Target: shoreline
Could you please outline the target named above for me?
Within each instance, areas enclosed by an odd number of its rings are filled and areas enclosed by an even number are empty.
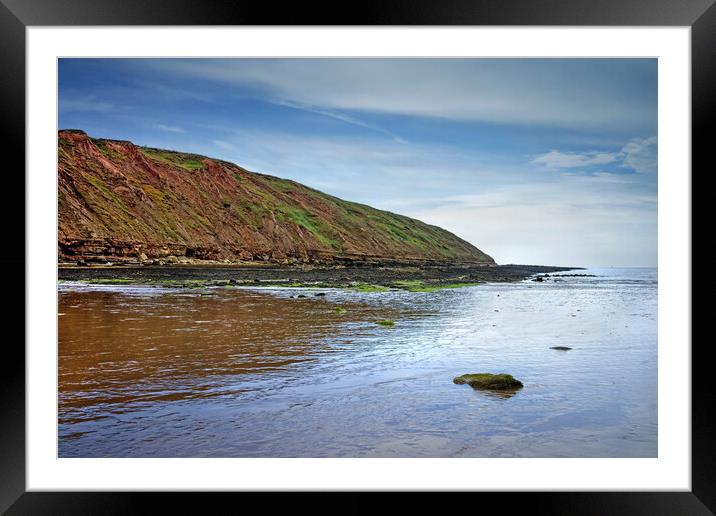
[[[181,287],[232,286],[270,286],[371,289],[394,288],[412,291],[428,291],[487,283],[501,282],[508,283],[517,282],[539,274],[583,269],[579,267],[569,267],[522,265],[472,266],[318,266],[244,265],[203,266],[189,265],[165,265],[161,266],[58,266],[58,281],[75,281],[93,284],[140,284]]]

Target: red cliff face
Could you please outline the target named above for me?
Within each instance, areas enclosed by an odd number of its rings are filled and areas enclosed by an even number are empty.
[[[137,146],[125,141],[92,139],[80,131],[60,131],[58,145],[59,228],[58,241],[60,260],[164,261],[211,260],[238,262],[255,260],[285,263],[321,262],[326,263],[365,261],[374,262],[443,262],[493,265],[494,261],[471,244],[444,230],[407,217],[339,199],[288,180],[248,171],[233,164],[196,155]]]

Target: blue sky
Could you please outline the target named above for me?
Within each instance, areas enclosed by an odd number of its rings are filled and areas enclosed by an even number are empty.
[[[193,152],[232,161],[248,169],[289,178],[340,197],[411,216],[450,230],[493,256],[498,262],[590,266],[657,266],[657,61],[653,59],[61,59],[59,63],[59,127],[84,129],[90,136],[131,140],[137,144]]]

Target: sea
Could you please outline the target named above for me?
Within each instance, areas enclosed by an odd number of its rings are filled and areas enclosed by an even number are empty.
[[[550,274],[541,283],[530,278],[516,283],[490,283],[430,292],[359,292],[343,289],[253,287],[169,288],[141,285],[93,285],[69,282],[58,284],[58,455],[62,457],[657,457],[657,342],[657,268],[591,268]],[[457,375],[482,372],[512,374],[524,387],[510,392],[478,390],[452,382]]]

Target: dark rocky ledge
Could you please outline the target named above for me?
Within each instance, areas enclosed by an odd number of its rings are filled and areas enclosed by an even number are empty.
[[[67,281],[121,279],[123,283],[129,282],[144,283],[167,281],[179,282],[186,281],[228,282],[232,284],[341,287],[359,284],[394,286],[396,282],[415,282],[428,286],[475,284],[490,282],[513,282],[523,280],[535,274],[576,269],[572,267],[560,267],[525,265],[474,266],[466,265],[398,265],[392,264],[374,265],[296,265],[258,264],[200,266],[194,265],[130,266],[125,265],[59,266],[58,279]]]

